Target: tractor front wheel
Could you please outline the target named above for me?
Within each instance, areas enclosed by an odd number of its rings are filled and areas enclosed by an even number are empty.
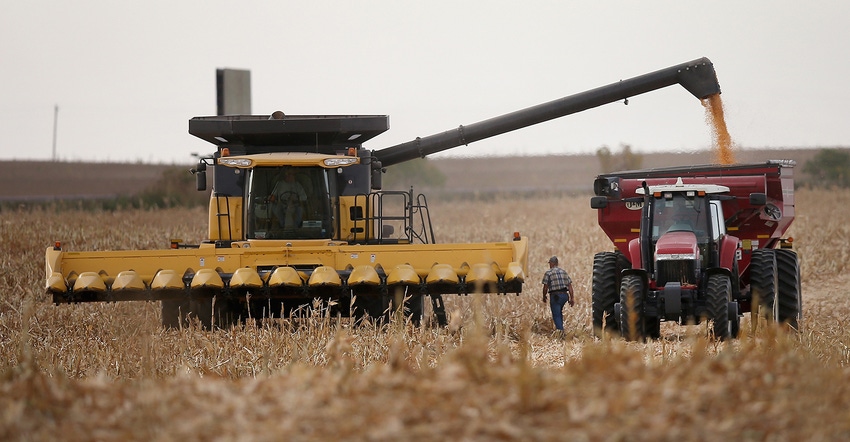
[[[713,274],[708,279],[706,296],[707,306],[707,315],[709,320],[713,321],[713,331],[715,339],[722,340],[728,340],[732,334],[733,325],[729,318],[729,302],[731,299],[731,283],[730,279],[727,275],[719,274]]]
[[[643,304],[644,292],[644,286],[642,278],[638,275],[624,275],[621,281],[620,288],[620,322],[619,326],[622,336],[628,341],[636,341],[643,340],[645,335],[644,324]]]

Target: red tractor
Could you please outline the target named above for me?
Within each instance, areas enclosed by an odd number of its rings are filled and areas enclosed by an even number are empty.
[[[661,321],[676,321],[682,325],[709,321],[715,338],[722,340],[738,337],[741,314],[749,312],[756,316],[760,311],[771,321],[782,322],[798,330],[802,312],[799,262],[790,238],[782,238],[794,219],[793,161],[769,161],[759,164],[689,166],[620,172],[599,175],[595,181],[591,207],[598,210],[598,223],[616,246],[616,251],[597,253],[594,258],[592,288],[592,310],[594,331],[600,336],[603,331],[618,332],[627,340],[658,339]]]

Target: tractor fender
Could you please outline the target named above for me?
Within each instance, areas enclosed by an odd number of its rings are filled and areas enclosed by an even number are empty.
[[[640,238],[636,238],[629,241],[628,248],[629,261],[632,263],[632,268],[642,268],[644,267],[642,263],[641,255]]]
[[[727,268],[723,267],[713,267],[706,269],[704,280],[708,280],[709,277],[715,274],[722,274],[728,276],[732,281],[733,275],[731,270]]]
[[[737,258],[737,252],[741,241],[736,237],[728,235],[724,235],[720,240],[719,248],[720,250],[719,260],[720,266],[730,270],[734,268],[734,264]]]
[[[643,287],[647,288],[649,287],[648,282],[648,275],[646,270],[641,268],[631,268],[629,269],[624,269],[621,273],[621,277],[628,275],[638,275],[642,279]]]

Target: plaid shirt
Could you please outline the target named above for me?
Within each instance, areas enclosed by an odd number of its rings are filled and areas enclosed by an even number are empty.
[[[571,283],[571,279],[568,275],[566,271],[558,267],[553,267],[546,271],[543,277],[542,283],[546,285],[549,292],[566,291]]]

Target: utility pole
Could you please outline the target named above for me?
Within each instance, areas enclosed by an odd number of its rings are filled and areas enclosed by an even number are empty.
[[[52,161],[57,162],[57,152],[56,148],[57,142],[57,137],[58,115],[58,104],[55,104],[54,109],[54,115],[53,136]]]

